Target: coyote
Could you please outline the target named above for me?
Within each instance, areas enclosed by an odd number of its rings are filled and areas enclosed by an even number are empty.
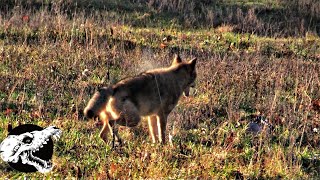
[[[102,87],[95,93],[88,103],[84,110],[85,117],[94,118],[99,117],[103,123],[103,127],[100,133],[100,137],[107,143],[108,132],[113,136],[112,145],[113,147],[116,137],[121,144],[121,140],[118,135],[117,131],[114,127],[115,124],[131,127],[137,126],[143,116],[148,116],[148,121],[150,134],[154,143],[158,142],[165,143],[165,134],[168,115],[176,105],[180,97],[184,93],[187,97],[189,94],[189,88],[194,86],[195,80],[197,75],[195,66],[196,64],[196,58],[193,59],[187,62],[183,62],[180,57],[176,55],[171,65],[166,68],[155,69],[144,72],[134,77],[124,79],[115,84],[108,87]]]

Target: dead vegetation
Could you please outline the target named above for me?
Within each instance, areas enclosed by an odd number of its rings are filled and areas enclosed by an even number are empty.
[[[320,75],[319,4],[316,0],[303,1],[297,0],[293,1],[267,0],[254,4],[228,0],[214,1],[161,1],[155,0],[95,1],[44,1],[36,0],[19,2],[6,0],[0,3],[0,105],[0,139],[5,137],[8,124],[31,123],[43,126],[54,124],[63,130],[63,138],[56,144],[54,158],[55,168],[49,175],[31,174],[30,177],[61,178],[117,178],[121,177],[136,178],[249,178],[319,178],[319,119]],[[127,76],[137,74],[144,70],[169,64],[174,53],[180,53],[183,58],[197,57],[199,61],[197,85],[192,98],[182,98],[178,106],[171,115],[169,125],[172,143],[162,147],[151,144],[147,137],[147,130],[144,123],[136,129],[131,130],[124,128],[120,131],[127,141],[122,149],[113,151],[101,142],[98,136],[100,125],[92,121],[85,121],[81,112],[89,98],[99,86],[111,84]],[[9,169],[2,161],[0,175],[5,178],[12,178],[25,175]],[[250,122],[255,122],[260,128],[259,133],[252,133],[247,127]],[[269,127],[262,123],[261,119],[268,122]]]

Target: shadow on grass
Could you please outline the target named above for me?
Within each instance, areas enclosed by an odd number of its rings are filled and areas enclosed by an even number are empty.
[[[320,157],[310,158],[306,157],[302,157],[301,162],[302,162],[302,166],[307,173],[316,173],[315,175],[319,177],[320,175],[319,176],[320,168],[320,159],[319,159]]]

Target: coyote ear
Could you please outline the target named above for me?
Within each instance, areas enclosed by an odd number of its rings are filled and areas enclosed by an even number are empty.
[[[179,55],[177,54],[176,54],[173,60],[172,65],[175,65],[181,63],[182,61]]]
[[[193,58],[193,59],[189,61],[190,66],[191,64],[192,69],[195,69],[195,65],[196,65],[197,58]]]

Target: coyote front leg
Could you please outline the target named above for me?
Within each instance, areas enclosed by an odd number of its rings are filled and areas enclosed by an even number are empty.
[[[158,138],[158,133],[157,118],[158,120],[157,116],[153,115],[155,116],[148,116],[148,123],[150,135],[152,139],[152,142],[155,143]]]
[[[105,143],[107,143],[108,135],[109,132],[112,136],[113,132],[111,125],[110,127],[108,115],[104,112],[103,111],[100,115],[100,119],[103,123],[103,126],[100,132],[100,138],[102,138]]]
[[[116,141],[119,142],[120,147],[122,145],[122,141],[118,133],[118,129],[116,125],[116,121],[112,120],[110,121],[109,122],[109,126],[111,127],[112,133],[111,132],[112,136],[112,146],[113,150],[115,147],[115,143]]]
[[[159,115],[158,118],[158,125],[159,141],[164,144],[165,144],[166,129],[167,121],[167,116],[169,115]]]
[[[100,138],[103,139],[104,142],[107,143],[108,137],[109,132],[112,136],[112,148],[116,147],[115,146],[115,144],[116,138],[119,142],[121,146],[122,142],[118,134],[118,132],[115,126],[115,121],[109,121],[109,118],[107,114],[105,113],[101,113],[100,116],[101,121],[102,119],[103,125],[103,126],[100,132]]]
[[[156,143],[157,141],[161,143],[165,143],[165,135],[167,119],[167,116],[161,115],[162,116],[156,115],[152,115],[154,116],[149,116],[148,119],[149,129],[150,133],[153,143]]]

